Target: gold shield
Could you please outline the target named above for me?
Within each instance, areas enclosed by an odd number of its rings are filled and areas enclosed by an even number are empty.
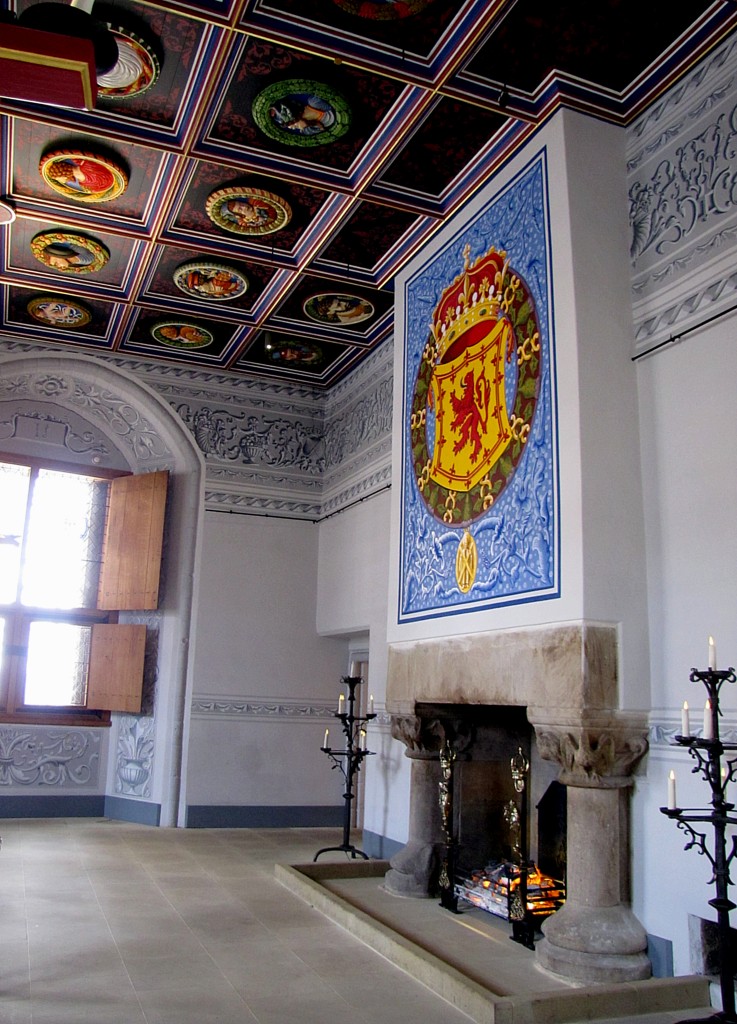
[[[436,413],[435,441],[430,476],[441,486],[459,491],[468,491],[484,478],[506,449],[512,438],[506,405],[504,382],[505,356],[512,334],[512,327],[506,319],[495,320],[481,339],[470,344],[456,357],[435,367],[431,381],[432,399]]]

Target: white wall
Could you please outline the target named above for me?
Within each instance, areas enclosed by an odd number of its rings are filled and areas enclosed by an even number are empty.
[[[402,842],[406,841],[410,763],[404,756],[404,745],[391,738],[385,708],[387,654],[386,635],[388,584],[390,497],[388,490],[320,523],[318,586],[318,630],[322,633],[369,634],[369,690],[374,695],[377,718],[368,731],[368,746],[378,754],[365,761],[364,828],[376,834]]]
[[[701,777],[690,774],[694,763],[685,750],[668,745],[673,733],[679,731],[681,702],[689,700],[693,728],[700,728],[705,694],[700,683],[688,681],[691,668],[707,668],[708,636],[715,636],[719,668],[737,665],[737,530],[734,523],[737,498],[737,347],[734,342],[737,319],[733,315],[637,363],[648,555],[649,616],[651,624],[651,666],[654,731],[645,776],[637,780],[634,805],[635,847],[635,910],[648,931],[674,940],[676,973],[688,972],[687,914],[715,920],[714,912],[706,903],[714,894],[707,860],[684,848],[687,836],[657,810],[666,803],[667,773],[672,767],[677,773],[678,803],[684,806],[703,806],[708,788]],[[735,741],[736,686],[724,684],[721,703],[726,712],[722,734]]]
[[[187,804],[262,806],[340,804],[340,794],[321,748],[328,705],[333,705],[339,678],[345,671],[348,642],[316,635],[316,596],[318,529],[312,522],[209,512],[205,514],[194,670],[194,710],[190,731]]]

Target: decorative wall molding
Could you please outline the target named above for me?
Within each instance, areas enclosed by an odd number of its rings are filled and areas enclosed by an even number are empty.
[[[659,101],[628,129],[628,193],[630,222],[635,351],[641,352],[733,307],[737,284],[734,267],[737,250],[737,105],[734,97],[737,84],[737,42],[729,40]]]
[[[146,799],[151,797],[151,778],[155,749],[155,721],[153,716],[120,715],[118,721],[118,734],[115,777],[115,791],[119,794]]]
[[[675,736],[680,734],[680,719],[672,718],[650,719],[648,735],[650,748],[674,748]],[[737,723],[720,723],[720,736],[723,742],[737,743]],[[696,730],[699,734],[702,730]],[[675,749],[683,749],[679,747]]]
[[[50,402],[60,407],[77,413],[89,422],[98,424],[108,438],[112,436],[120,442],[121,450],[127,451],[131,461],[142,465],[163,466],[171,454],[157,425],[135,408],[126,395],[96,381],[90,377],[66,368],[61,360],[54,360],[52,365],[40,363],[37,369],[20,371],[13,369],[5,370],[0,362],[0,402],[6,401],[34,403],[41,408],[35,409],[41,417],[49,414],[43,408]],[[25,346],[26,350],[33,353],[33,346]],[[18,350],[21,346],[11,346]]]
[[[195,695],[191,702],[192,717],[202,718],[238,720],[272,720],[276,719],[293,720],[334,719],[336,708],[335,702],[328,704],[319,699],[293,700],[254,696],[242,697],[202,695]]]
[[[233,492],[206,490],[205,495],[205,507],[210,511],[215,511],[268,516],[282,516],[292,518],[316,520],[320,518],[322,506],[320,500],[313,502],[244,494]]]
[[[99,730],[69,729],[50,729],[42,727],[22,727],[6,725],[0,728],[0,787],[18,786],[47,788],[72,786],[81,789],[98,789],[99,767],[102,735]]]
[[[328,392],[299,385],[273,383],[101,355],[97,358],[139,377],[166,402],[186,426],[206,460],[206,505],[221,510],[317,519],[383,487],[390,478],[393,354],[390,340],[370,355],[351,375]],[[138,458],[145,454],[154,461],[165,456],[144,418],[103,391],[94,394],[87,385],[76,398],[82,415],[94,415],[126,444],[134,446]],[[2,399],[48,401],[51,394],[71,393],[64,383],[50,377],[45,381],[8,381],[0,391],[0,440],[18,428],[2,414]],[[22,354],[57,348],[1,339],[0,352]],[[108,464],[111,452],[100,450],[100,461]],[[70,438],[75,436],[71,422],[66,424]],[[90,438],[89,445],[102,443]]]

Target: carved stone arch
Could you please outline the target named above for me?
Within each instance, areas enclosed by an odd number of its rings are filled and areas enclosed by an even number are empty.
[[[193,632],[194,596],[203,512],[204,460],[186,426],[166,402],[142,381],[110,365],[85,356],[47,353],[16,357],[0,357],[0,445],[19,451],[23,446],[6,414],[10,403],[47,424],[56,424],[74,461],[93,464],[124,465],[135,473],[167,468],[170,475],[165,590],[160,611],[159,655],[153,754],[148,790],[129,790],[126,796],[144,797],[159,807],[158,819],[161,826],[183,825],[186,802],[181,781],[186,778],[186,742],[191,691],[190,666],[190,638]],[[111,749],[107,776],[113,789],[117,750]],[[26,439],[25,450],[30,453],[34,441]],[[108,445],[107,455],[92,450]],[[120,721],[112,745],[119,742]],[[89,425],[89,431],[79,430],[80,423]],[[66,423],[58,410],[68,412]]]

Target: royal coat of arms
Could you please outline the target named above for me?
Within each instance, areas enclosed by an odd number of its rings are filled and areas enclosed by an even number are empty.
[[[491,509],[509,483],[525,451],[537,405],[541,372],[540,333],[532,297],[522,278],[515,271],[504,253],[492,249],[471,264],[468,245],[464,252],[464,271],[445,289],[435,309],[414,388],[410,424],[413,468],[417,487],[429,512],[446,526],[461,528],[456,557],[456,582],[462,593],[467,593],[475,582],[478,557],[474,538],[468,527]]]

